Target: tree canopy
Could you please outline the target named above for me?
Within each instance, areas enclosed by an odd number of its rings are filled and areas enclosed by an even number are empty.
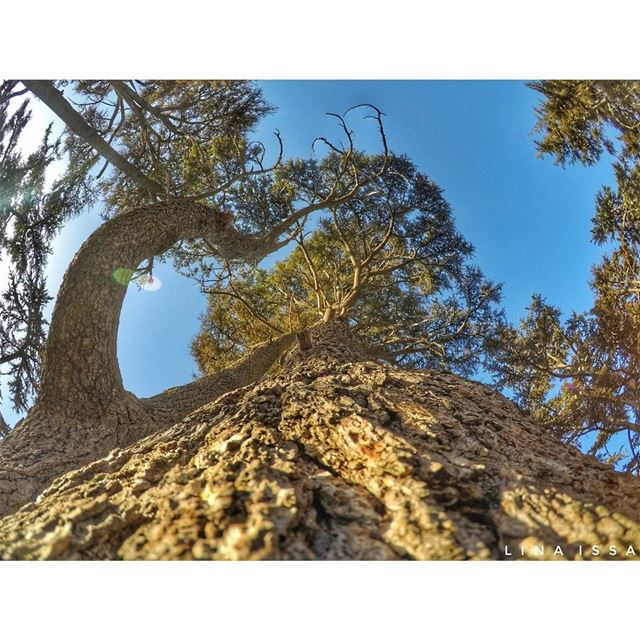
[[[8,387],[13,405],[23,411],[29,406],[39,380],[40,354],[46,336],[45,305],[50,301],[45,278],[45,270],[53,238],[67,219],[77,214],[85,202],[82,184],[73,170],[64,178],[57,179],[48,187],[45,182],[47,169],[62,153],[60,141],[52,140],[50,126],[46,131],[39,147],[25,158],[19,149],[21,137],[30,119],[29,100],[21,98],[25,91],[20,89],[16,81],[6,81],[0,85],[0,254],[7,267],[7,282],[0,298],[0,369],[9,379]]]
[[[500,332],[501,357],[495,364],[499,382],[514,389],[518,400],[541,421],[557,430],[568,442],[582,442],[589,435],[590,452],[603,460],[621,463],[626,470],[640,473],[640,398],[638,394],[640,354],[640,199],[640,83],[633,81],[544,81],[530,83],[544,98],[537,110],[538,149],[541,154],[551,154],[560,165],[574,163],[593,164],[606,154],[611,160],[616,180],[615,188],[605,185],[596,196],[592,232],[593,241],[609,251],[592,271],[593,307],[586,312],[572,314],[564,321],[560,309],[539,296],[534,297],[527,316],[518,327],[503,327]]]
[[[209,308],[192,348],[202,372],[216,371],[244,353],[251,346],[287,332],[301,330],[332,318],[344,318],[372,357],[407,367],[444,368],[466,374],[474,373],[486,357],[488,338],[494,338],[502,317],[498,305],[501,288],[485,279],[480,270],[471,264],[472,246],[456,231],[450,208],[440,189],[407,158],[402,156],[360,155],[357,160],[362,177],[370,181],[367,196],[333,207],[310,230],[301,225],[295,237],[296,249],[270,268],[257,268],[227,262],[200,273],[203,286],[209,293]],[[307,174],[319,182],[326,173],[335,174],[341,158],[334,150],[322,162],[305,167]],[[276,180],[270,189],[281,188]]]

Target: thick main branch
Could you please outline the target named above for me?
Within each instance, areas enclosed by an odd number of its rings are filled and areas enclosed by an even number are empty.
[[[267,344],[258,347],[239,362],[217,373],[206,376],[191,383],[169,389],[153,397],[142,399],[143,405],[161,421],[170,424],[177,422],[196,409],[230,391],[259,381],[275,362],[294,342],[295,334],[286,334]]]

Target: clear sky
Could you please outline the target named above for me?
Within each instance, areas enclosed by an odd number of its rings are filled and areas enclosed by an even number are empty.
[[[340,134],[334,122],[325,112],[341,112],[358,103],[373,103],[386,113],[385,125],[390,148],[397,153],[405,153],[443,188],[461,232],[476,247],[476,261],[488,277],[503,284],[503,303],[510,321],[516,322],[524,313],[533,293],[539,293],[566,311],[587,309],[592,299],[588,284],[591,266],[598,260],[601,251],[589,242],[594,196],[600,185],[614,181],[606,161],[595,167],[558,168],[550,158],[537,159],[532,136],[538,94],[516,81],[261,81],[266,98],[279,109],[259,126],[255,138],[274,148],[273,129],[281,131],[287,157],[308,157],[313,139],[321,134],[334,138]],[[207,304],[195,283],[175,274],[167,263],[156,270],[163,286],[157,291],[140,291],[131,286],[126,297],[120,325],[118,350],[125,387],[143,397],[188,381],[197,372],[188,345],[200,326],[198,316]],[[92,230],[100,224],[99,211],[88,211],[66,226],[56,243],[48,270],[50,291],[55,294],[70,258]],[[380,148],[374,122],[361,120],[363,113],[353,112],[349,121],[356,133],[356,144],[369,150]],[[5,399],[1,410],[10,425],[17,419]],[[44,108],[38,110],[38,122],[43,122]]]

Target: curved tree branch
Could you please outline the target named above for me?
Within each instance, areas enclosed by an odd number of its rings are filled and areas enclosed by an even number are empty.
[[[190,240],[210,234],[222,248],[228,245],[230,253],[242,252],[242,235],[230,225],[228,218],[211,207],[198,203],[173,200],[149,205],[126,212],[107,222],[90,236],[78,252],[65,275],[55,306],[43,361],[42,378],[38,405],[58,414],[85,417],[101,414],[117,395],[124,391],[117,361],[116,342],[120,314],[129,278],[143,260],[166,251],[179,240]],[[251,238],[244,237],[248,241],[247,251],[254,250]]]
[[[258,259],[278,248],[278,244],[270,245],[260,238],[243,234],[231,224],[230,217],[207,205],[183,198],[146,205],[126,212],[108,221],[92,234],[79,250],[66,273],[56,301],[44,356],[38,405],[58,415],[82,418],[103,415],[106,409],[124,390],[117,360],[116,342],[120,314],[129,278],[144,260],[163,253],[179,241],[207,237],[214,242],[219,255],[226,258]]]

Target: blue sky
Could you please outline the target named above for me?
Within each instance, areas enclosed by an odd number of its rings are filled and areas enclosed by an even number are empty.
[[[492,280],[503,283],[503,303],[510,320],[514,322],[523,315],[533,293],[540,293],[566,311],[587,309],[592,301],[588,285],[591,267],[598,259],[601,251],[590,242],[590,221],[595,193],[603,183],[612,183],[612,174],[606,162],[594,167],[557,168],[550,158],[537,158],[531,133],[535,120],[534,108],[539,96],[519,81],[265,81],[260,83],[267,99],[279,109],[259,126],[254,137],[274,148],[273,129],[281,131],[287,157],[309,156],[313,139],[319,135],[340,136],[334,120],[325,115],[326,111],[341,112],[358,103],[373,103],[386,113],[385,125],[390,148],[397,153],[405,153],[444,190],[460,230],[476,249],[476,262]],[[187,381],[197,372],[188,347],[199,326],[199,315],[207,304],[195,283],[175,274],[167,263],[156,270],[163,287],[153,292],[129,288],[120,324],[118,351],[125,387],[144,397]],[[56,242],[48,271],[50,291],[56,292],[67,264],[81,243],[101,222],[98,211],[85,212],[66,227]],[[349,121],[356,134],[356,144],[370,151],[380,147],[374,123],[362,119],[363,113],[353,112]],[[4,399],[1,410],[10,425],[17,419]]]

